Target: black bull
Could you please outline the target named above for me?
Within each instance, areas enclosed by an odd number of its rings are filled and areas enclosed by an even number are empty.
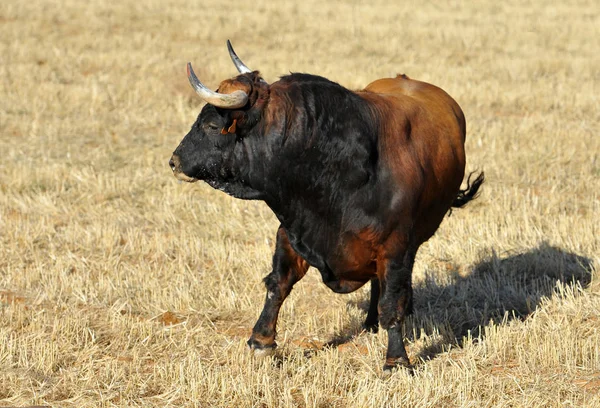
[[[265,279],[267,294],[263,310],[247,343],[254,350],[267,351],[275,348],[276,325],[280,306],[311,265],[320,271],[324,283],[336,293],[349,293],[371,281],[371,300],[365,323],[367,329],[376,331],[379,325],[388,331],[388,347],[384,369],[410,365],[401,334],[402,321],[412,310],[412,269],[418,247],[432,236],[451,207],[461,207],[474,197],[483,181],[483,172],[464,190],[460,190],[465,168],[465,120],[459,105],[441,88],[403,76],[375,81],[361,91],[351,91],[322,77],[304,74],[291,74],[272,84],[266,83],[257,72],[251,72],[242,63],[239,76],[222,82],[217,93],[205,89],[188,66],[190,82],[208,103],[174,153],[170,163],[176,177],[186,181],[201,180],[237,198],[263,200],[274,212],[281,224],[277,232],[272,271]]]

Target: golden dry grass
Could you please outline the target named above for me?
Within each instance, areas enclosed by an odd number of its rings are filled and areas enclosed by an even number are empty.
[[[363,407],[600,406],[600,284],[597,276],[600,250],[600,9],[595,1],[535,2],[355,2],[246,2],[120,1],[110,5],[100,1],[3,0],[0,5],[0,406],[42,404],[63,407],[112,406]],[[413,377],[402,370],[385,379],[380,376],[387,335],[360,333],[368,290],[342,296],[330,293],[314,270],[297,285],[281,311],[278,358],[255,361],[244,343],[264,301],[263,276],[268,272],[277,222],[263,203],[237,201],[202,184],[177,184],[166,162],[202,107],[187,83],[184,64],[190,60],[210,87],[235,73],[224,44],[229,37],[246,64],[261,70],[269,82],[291,70],[320,74],[351,88],[360,88],[377,78],[399,73],[438,84],[456,98],[466,112],[468,168],[484,168],[488,179],[480,199],[446,219],[435,237],[421,248],[415,268],[415,314],[406,323],[408,352],[418,369]]]

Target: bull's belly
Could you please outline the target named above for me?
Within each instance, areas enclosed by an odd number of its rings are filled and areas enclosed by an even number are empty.
[[[319,269],[324,283],[333,291],[337,293],[349,293],[358,289],[370,280],[376,276],[376,266],[375,262],[371,262],[358,269],[340,269],[339,267],[334,269],[327,267]]]
[[[323,282],[336,293],[349,293],[358,289],[377,275],[375,246],[372,241],[365,239],[359,234],[349,234],[333,245],[328,245],[314,236],[299,236],[287,231],[291,246],[298,254],[312,266],[320,271]]]

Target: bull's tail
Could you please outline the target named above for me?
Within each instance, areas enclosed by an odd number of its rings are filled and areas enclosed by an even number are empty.
[[[474,199],[478,197],[478,191],[485,179],[484,172],[479,173],[473,182],[470,181],[475,172],[470,172],[467,182],[467,187],[463,190],[459,190],[457,195],[452,204],[452,207],[456,208],[460,208],[464,206],[469,202]]]

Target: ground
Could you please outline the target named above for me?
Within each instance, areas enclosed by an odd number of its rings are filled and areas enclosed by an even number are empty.
[[[0,406],[49,405],[59,407],[135,406],[264,407],[519,407],[600,406],[600,137],[600,11],[595,1],[535,2],[326,2],[310,0],[294,3],[255,1],[227,5],[220,1],[7,1],[0,3]],[[187,82],[184,65],[191,60],[200,78],[211,88],[236,73],[224,44],[230,38],[242,60],[271,82],[291,71],[319,74],[356,90],[376,79],[401,73],[441,86],[461,104],[467,119],[467,170],[483,169],[488,179],[478,200],[448,216],[435,236],[420,249],[414,270],[415,314],[406,322],[406,343],[416,373],[400,371],[385,379],[381,372],[387,334],[360,333],[367,303],[368,288],[344,296],[329,292],[314,269],[295,288],[282,309],[276,358],[255,360],[244,345],[266,296],[261,280],[268,272],[278,222],[263,203],[235,200],[202,184],[177,184],[168,167],[170,155],[194,121],[202,105]]]

